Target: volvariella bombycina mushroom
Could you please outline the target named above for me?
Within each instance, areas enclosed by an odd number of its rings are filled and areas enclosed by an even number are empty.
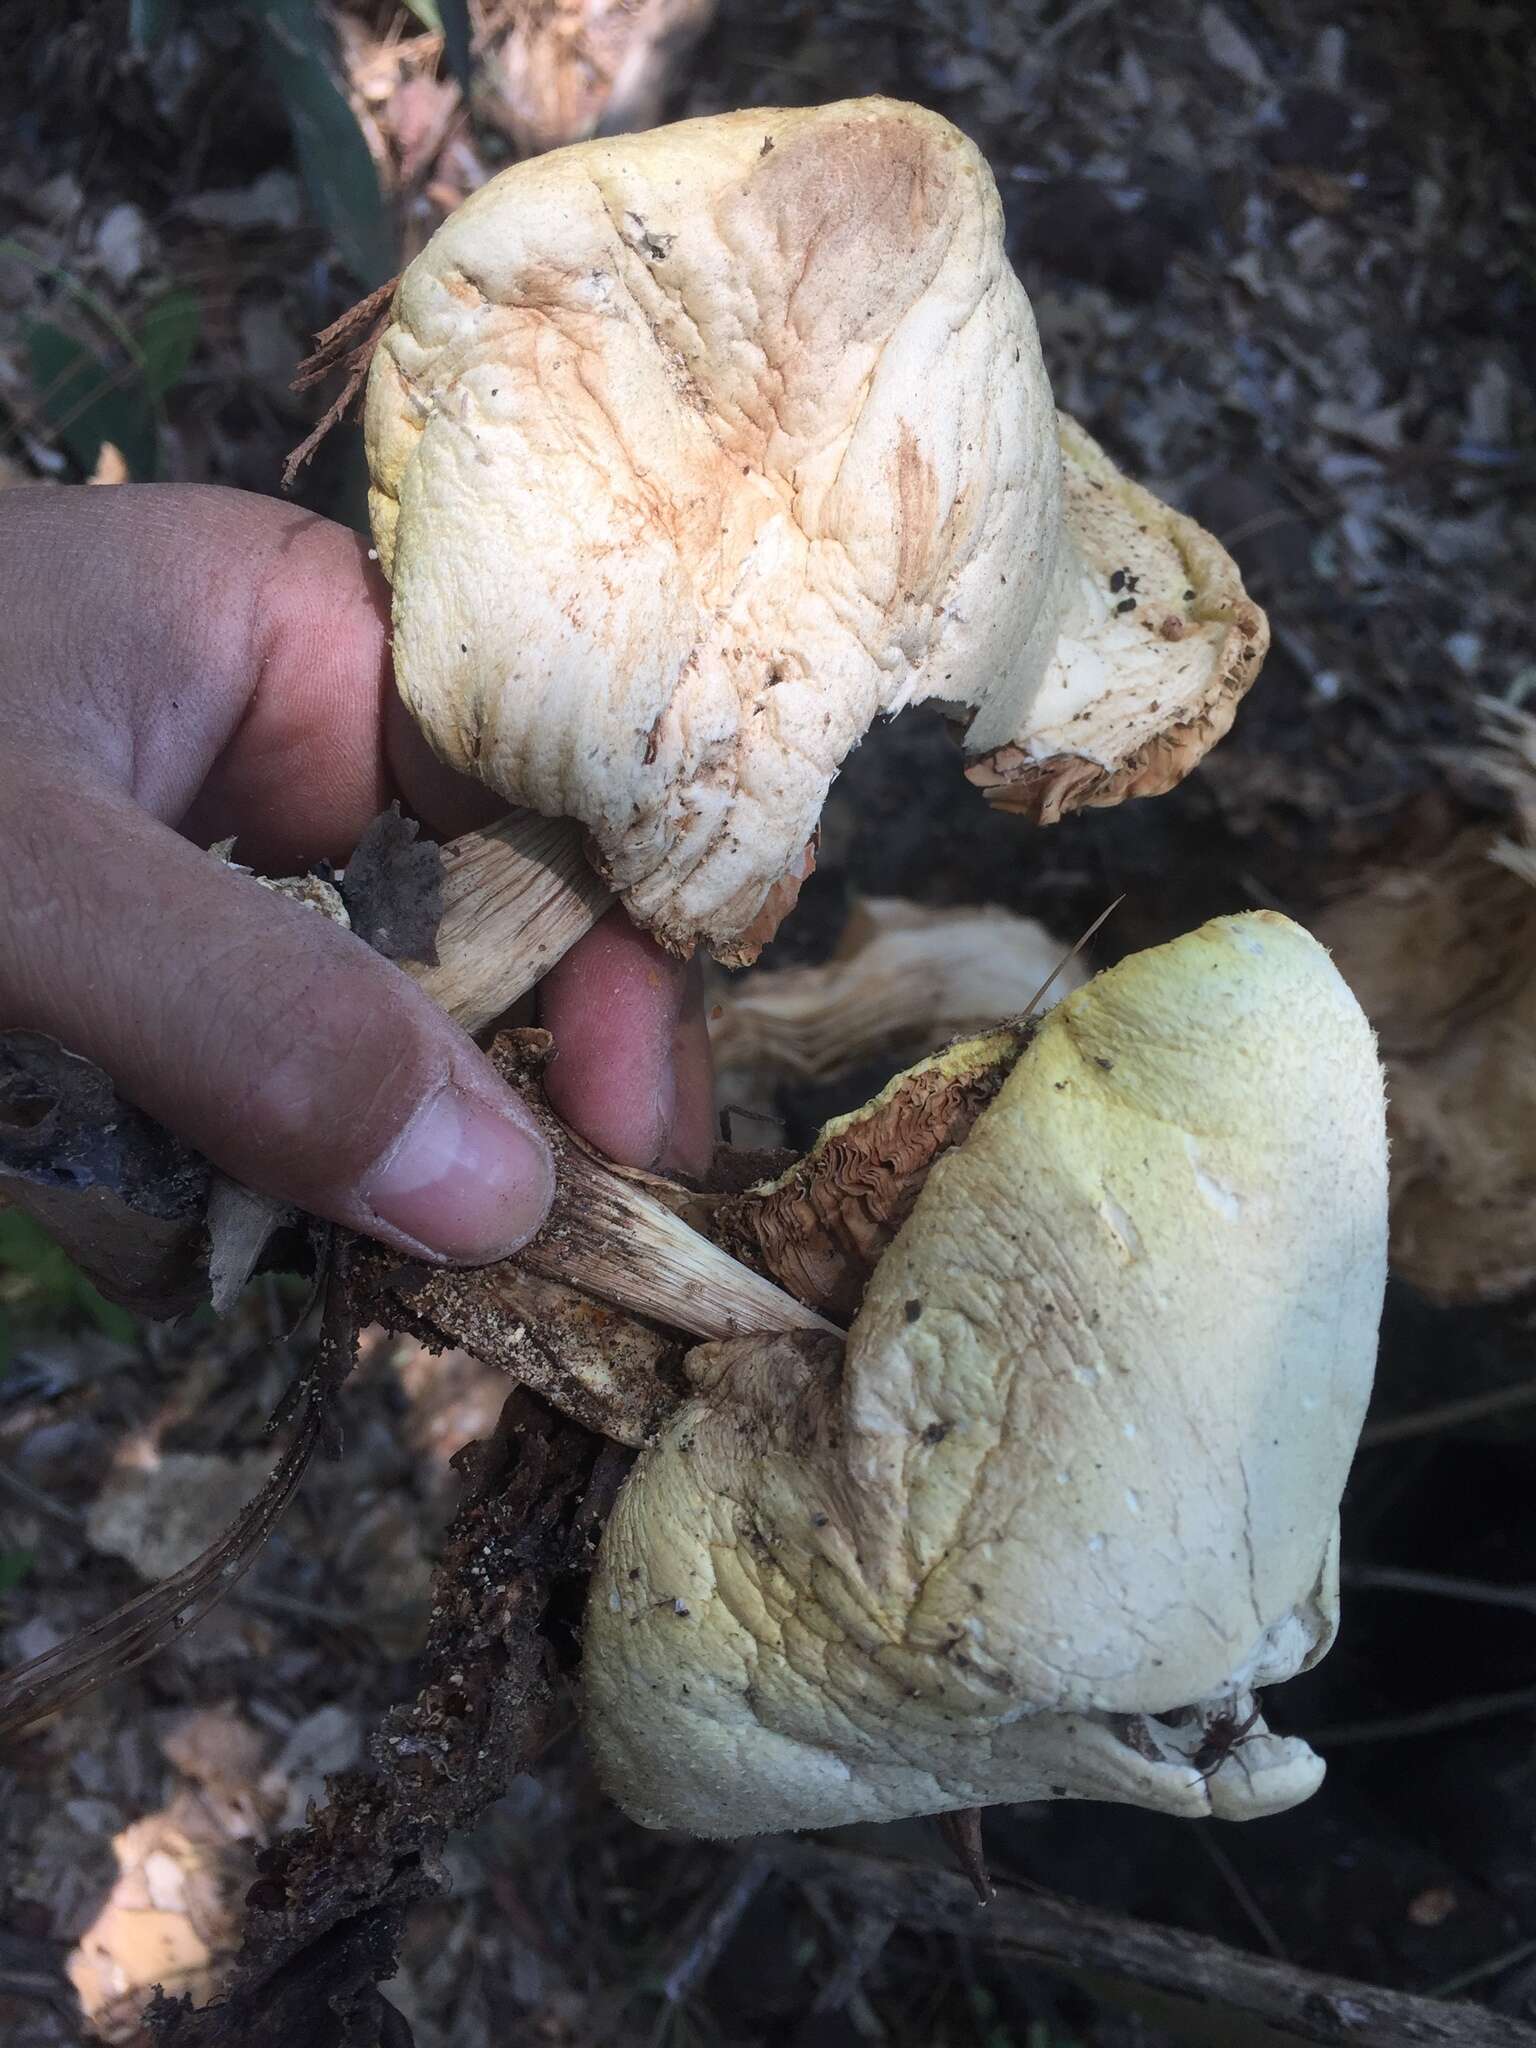
[[[753,109],[561,150],[507,170],[464,203],[405,272],[370,373],[366,417],[374,540],[394,592],[395,669],[404,698],[441,758],[536,813],[579,821],[593,864],[639,922],[680,952],[701,943],[730,963],[754,958],[809,872],[822,803],[841,762],[878,717],[926,701],[963,724],[968,773],[996,800],[1039,818],[1171,787],[1225,729],[1267,646],[1267,625],[1211,536],[1124,478],[1079,427],[1056,414],[1027,298],[1006,260],[1001,203],[984,159],[958,129],[918,107],[871,98],[810,109]]]
[[[1338,1503],[1369,1395],[1385,1269],[1387,1179],[1382,1078],[1370,1027],[1321,945],[1282,916],[1261,911],[1222,920],[1098,975],[1048,1016],[963,1144],[940,1160],[872,1280],[848,1339],[780,1334],[707,1345],[690,1354],[694,1394],[634,1465],[605,1533],[589,1595],[582,1670],[586,1730],[605,1787],[637,1820],[717,1836],[885,1819],[1002,1801],[1080,1796],[1238,1819],[1286,1808],[1315,1790],[1324,1768],[1303,1741],[1273,1735],[1256,1715],[1256,1692],[1314,1664],[1336,1632]]]

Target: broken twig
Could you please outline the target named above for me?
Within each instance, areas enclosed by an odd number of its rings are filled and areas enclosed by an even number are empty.
[[[304,1406],[292,1439],[262,1488],[207,1550],[181,1569],[45,1653],[0,1675],[0,1739],[10,1739],[139,1665],[175,1641],[234,1589],[255,1561],[302,1481],[316,1447],[327,1438],[333,1394],[355,1361],[355,1329],[350,1320],[344,1272],[337,1271],[330,1282],[319,1360],[294,1395]]]
[[[1333,2044],[1347,2041],[1351,2048],[1536,2048],[1536,2028],[1477,2007],[1367,1985],[1239,1951],[1193,1933],[1148,1924],[1068,1900],[1025,1893],[1004,1883],[987,1909],[979,1909],[968,1881],[947,1871],[788,1838],[772,1847],[774,1863],[785,1875],[832,1884],[863,1909],[883,1911],[908,1928],[964,1937],[993,1951],[1073,1977],[1090,1980],[1098,1996],[1154,1997],[1167,2024],[1201,2025],[1204,2038],[1234,2038],[1245,2023],[1244,2039]]]
[[[377,344],[390,319],[393,296],[399,280],[397,275],[373,291],[315,336],[315,347],[299,366],[289,388],[305,391],[338,370],[345,372],[342,387],[316,425],[286,459],[282,480],[284,489],[290,489],[300,470],[307,464],[328,434],[346,415],[365,382]]]

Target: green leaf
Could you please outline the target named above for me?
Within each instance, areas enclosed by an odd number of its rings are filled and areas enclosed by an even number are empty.
[[[395,267],[394,239],[371,154],[335,74],[329,28],[311,0],[252,0],[252,12],[260,27],[263,62],[281,98],[293,135],[300,171],[315,212],[332,237],[345,263],[369,287],[385,281]]]
[[[0,1598],[21,1584],[30,1572],[35,1561],[35,1554],[29,1550],[14,1550],[0,1551]]]
[[[443,23],[436,0],[404,0],[408,9],[423,26],[433,33],[443,33]]]
[[[67,1298],[74,1267],[57,1244],[29,1216],[18,1210],[0,1210],[0,1299],[15,1301],[39,1297],[53,1302]]]
[[[139,1323],[131,1312],[106,1300],[36,1221],[17,1209],[0,1211],[0,1359],[10,1354],[20,1327],[55,1327],[85,1323],[126,1343],[138,1336]]]
[[[152,479],[157,471],[157,446],[153,412],[143,378],[136,365],[111,366],[73,336],[49,321],[29,322],[25,334],[35,405],[45,424],[85,472],[93,471],[103,443],[109,441],[120,450],[133,478]]]
[[[143,363],[143,381],[152,404],[159,406],[184,376],[200,333],[201,307],[196,296],[183,289],[170,290],[147,310],[139,327],[138,341]]]
[[[102,1297],[83,1277],[77,1302],[93,1325],[104,1335],[125,1344],[137,1342],[141,1332],[140,1320],[129,1310]]]
[[[449,68],[467,102],[470,93],[472,76],[471,29],[467,0],[437,0],[444,40],[444,50]]]

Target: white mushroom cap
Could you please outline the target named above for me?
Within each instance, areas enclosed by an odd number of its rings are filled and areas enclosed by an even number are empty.
[[[1239,1818],[1294,1803],[1316,1787],[1322,1767],[1303,1743],[1273,1737],[1259,1720],[1224,1761],[1205,1749],[1249,1720],[1255,1689],[1303,1670],[1326,1651],[1335,1630],[1337,1506],[1369,1393],[1385,1268],[1386,1168],[1382,1079],[1369,1026],[1320,945],[1283,917],[1263,912],[1221,920],[1099,976],[1053,1011],[964,1145],[941,1160],[872,1282],[845,1349],[821,1336],[738,1339],[691,1355],[697,1394],[634,1466],[604,1537],[589,1599],[583,1672],[587,1734],[606,1787],[636,1819],[713,1835],[836,1824],[1009,1800],[1081,1795]]]
[[[519,805],[584,823],[592,857],[640,921],[673,946],[750,959],[794,900],[832,776],[876,717],[927,699],[962,719],[979,780],[1037,816],[1169,784],[1220,731],[1263,656],[1264,624],[1217,544],[1124,481],[1084,434],[1056,418],[1028,302],[1004,255],[1001,206],[985,161],[957,129],[922,109],[875,98],[808,110],[752,110],[563,150],[505,171],[457,210],[406,272],[370,376],[366,424],[374,537],[395,591],[395,662],[402,693],[439,754]]]

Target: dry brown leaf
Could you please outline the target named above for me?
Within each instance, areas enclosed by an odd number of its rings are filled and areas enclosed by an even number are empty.
[[[593,136],[654,127],[661,118],[665,98],[692,46],[714,18],[714,0],[512,0],[509,25],[487,54],[487,84],[479,111],[504,130],[522,156],[533,155]]]
[[[1501,710],[1493,718],[1493,743],[1478,763],[1507,789],[1513,807],[1510,830],[1466,830],[1433,859],[1380,871],[1325,915],[1317,928],[1378,1031],[1389,1077],[1392,1185],[1392,1265],[1398,1275],[1435,1300],[1467,1303],[1503,1300],[1536,1282],[1536,718]]]

